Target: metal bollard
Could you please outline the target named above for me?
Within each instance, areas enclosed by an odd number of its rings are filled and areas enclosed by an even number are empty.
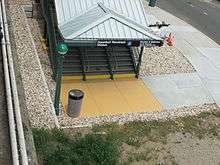
[[[157,0],[149,0],[149,6],[154,7],[155,7],[156,3]]]
[[[83,92],[80,90],[74,89],[69,92],[68,107],[67,112],[68,116],[75,118],[79,117],[80,116],[82,101],[84,96],[84,92]]]

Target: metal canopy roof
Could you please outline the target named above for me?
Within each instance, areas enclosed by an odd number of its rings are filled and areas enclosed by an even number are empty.
[[[143,5],[141,0],[55,0],[56,12],[58,21],[58,25],[59,29],[65,40],[89,40],[110,39],[119,40],[117,39],[130,40],[160,40],[162,39],[153,34],[151,30],[148,26],[148,22],[147,17],[144,10]]]

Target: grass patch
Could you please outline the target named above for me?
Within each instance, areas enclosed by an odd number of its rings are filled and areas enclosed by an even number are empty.
[[[73,139],[71,139],[61,130],[54,130],[50,131],[42,129],[40,130],[34,129],[33,133],[34,135],[34,139],[38,155],[42,163],[46,165],[71,165],[75,164],[88,165],[96,165],[94,164],[107,165],[105,164],[113,165],[117,162],[119,155],[119,151],[117,146],[115,142],[108,139],[111,136],[105,136],[97,134],[89,134],[82,137],[79,135]]]
[[[129,162],[135,162],[133,161],[139,162],[137,161],[145,160],[146,161],[150,159],[150,156],[149,155],[151,151],[150,150],[146,150],[146,151],[138,153],[131,153],[128,159]]]
[[[96,125],[86,134],[74,134],[74,137],[68,135],[62,130],[56,130],[34,129],[33,132],[35,144],[41,164],[50,165],[70,165],[74,164],[87,165],[117,165],[121,159],[121,154],[123,149],[122,144],[127,144],[127,145],[137,149],[147,142],[158,143],[163,145],[167,143],[167,138],[169,134],[178,132],[181,133],[189,133],[201,139],[208,136],[216,137],[220,139],[219,135],[220,129],[219,123],[215,123],[212,121],[219,121],[220,115],[220,111],[215,111],[217,112],[202,113],[198,116],[192,117],[187,117],[179,118],[175,120],[159,121],[133,122],[122,125],[115,123],[110,123],[103,125]],[[153,151],[148,150],[140,152],[133,152],[122,165],[130,162],[143,160],[147,161],[152,158],[148,155]]]

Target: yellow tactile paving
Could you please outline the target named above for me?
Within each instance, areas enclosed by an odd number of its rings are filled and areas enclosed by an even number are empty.
[[[132,112],[142,112],[147,110],[148,111],[154,109],[154,108],[159,109],[160,105],[158,101],[154,98],[149,90],[145,87],[144,83],[140,80],[134,79],[136,80],[130,79],[125,81],[118,80],[120,81],[115,81],[115,83],[118,88],[118,89],[124,97],[132,109]]]
[[[88,76],[87,74],[86,78],[87,80],[100,79],[110,79],[111,76],[109,74],[107,75],[92,75]],[[62,79],[65,81],[79,80],[83,80],[83,76],[64,76]],[[134,74],[114,74],[114,78],[133,78],[137,75]]]
[[[104,79],[82,81],[78,80],[64,81],[62,82],[61,99],[63,105],[65,110],[67,108],[68,100],[68,92],[72,89],[79,89],[85,92],[85,96],[82,107],[81,117],[90,117],[95,116],[120,114],[124,113],[133,112],[145,112],[158,111],[162,111],[162,108],[160,104],[153,96],[149,90],[145,86],[142,81],[135,78],[130,78],[128,79],[123,78],[117,79],[113,81]]]

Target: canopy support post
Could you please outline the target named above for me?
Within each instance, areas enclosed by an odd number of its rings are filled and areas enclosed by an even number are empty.
[[[138,60],[137,69],[136,68],[137,71],[136,78],[139,78],[140,73],[140,69],[142,61],[142,59],[144,51],[144,46],[141,46],[141,50],[140,51]]]
[[[111,61],[110,63],[111,59],[111,53],[109,52],[108,51],[105,47],[105,52],[107,56],[108,66],[110,75],[110,79],[112,79],[113,81],[114,77]]]

